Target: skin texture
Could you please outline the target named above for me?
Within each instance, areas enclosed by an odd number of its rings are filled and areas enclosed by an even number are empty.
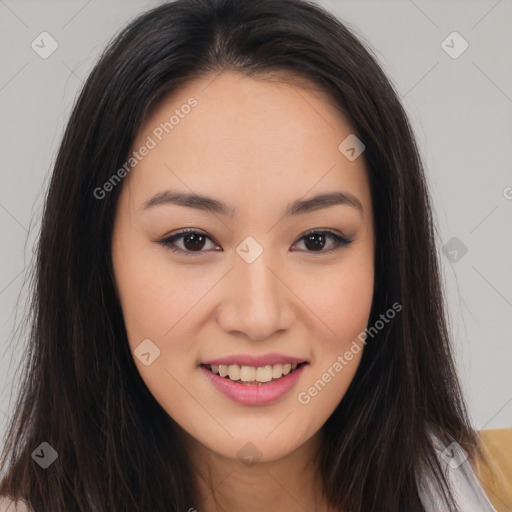
[[[148,367],[134,357],[140,375],[158,402],[187,434],[191,458],[197,469],[201,511],[248,511],[327,510],[311,460],[320,443],[320,429],[345,394],[360,361],[362,350],[307,404],[299,403],[298,392],[307,391],[367,327],[373,297],[375,236],[369,183],[363,157],[350,162],[337,148],[353,130],[324,93],[312,87],[294,85],[226,72],[192,81],[175,92],[152,112],[139,132],[133,148],[140,148],[157,127],[192,97],[199,102],[124,178],[116,215],[112,244],[114,273],[132,352],[145,339],[151,339],[161,353]],[[294,388],[274,404],[247,407],[230,400],[214,388],[199,369],[200,362],[234,354],[262,355],[273,351],[309,361]],[[185,206],[166,204],[143,209],[145,201],[167,189],[210,196],[239,210],[234,218]],[[293,201],[340,190],[356,196],[363,208],[362,212],[348,205],[338,205],[284,218],[285,207]],[[210,237],[194,253],[181,237],[174,245],[193,254],[174,253],[159,242],[184,228],[194,228]],[[302,236],[312,229],[333,231],[353,241],[327,254],[337,242],[326,236],[323,252],[313,250]],[[264,251],[253,263],[247,263],[235,250],[248,235],[254,238]],[[236,453],[250,441],[262,456],[254,466],[244,465]]]

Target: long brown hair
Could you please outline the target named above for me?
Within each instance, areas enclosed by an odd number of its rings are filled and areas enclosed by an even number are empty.
[[[319,460],[325,495],[334,510],[383,511],[422,510],[414,472],[424,463],[445,487],[447,502],[454,506],[432,446],[429,431],[448,443],[454,438],[473,459],[478,453],[477,436],[470,423],[454,367],[436,247],[437,232],[422,166],[410,125],[395,91],[370,52],[339,20],[315,4],[302,0],[178,0],[154,8],[135,19],[110,44],[88,78],[72,112],[57,157],[46,199],[38,247],[30,312],[31,328],[21,390],[2,456],[1,494],[25,499],[36,511],[183,511],[198,506],[193,476],[179,427],[154,399],[139,375],[130,352],[121,309],[112,278],[110,237],[121,184],[100,200],[94,194],[127,159],[133,140],[149,112],[177,87],[205,74],[233,70],[252,77],[280,71],[312,81],[326,91],[363,141],[373,203],[376,236],[375,283],[370,325],[397,301],[404,309],[367,343],[358,369],[346,394],[322,428],[322,445]],[[30,455],[43,442],[47,442],[58,452],[58,459],[43,472]]]

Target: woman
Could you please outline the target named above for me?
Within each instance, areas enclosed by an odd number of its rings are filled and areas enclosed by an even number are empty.
[[[233,510],[382,511],[493,510],[470,466],[480,457],[477,434],[470,424],[456,375],[445,318],[430,200],[412,132],[397,96],[371,54],[340,22],[316,5],[299,0],[177,0],[143,14],[118,35],[92,71],[75,106],[59,151],[46,202],[38,253],[31,345],[22,392],[6,445],[0,495],[23,499],[33,511],[229,511]]]

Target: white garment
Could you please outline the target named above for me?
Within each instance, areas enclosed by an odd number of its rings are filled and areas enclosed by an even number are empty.
[[[0,512],[30,512],[25,503],[26,502],[20,501],[15,502],[1,495],[0,500]]]
[[[443,473],[447,475],[451,491],[461,512],[497,512],[485,494],[467,458],[466,452],[454,441],[446,447],[435,435],[431,434],[434,444],[437,457],[443,469]],[[451,512],[443,501],[441,492],[438,484],[431,473],[423,468],[416,472],[416,480],[420,499],[427,512]]]

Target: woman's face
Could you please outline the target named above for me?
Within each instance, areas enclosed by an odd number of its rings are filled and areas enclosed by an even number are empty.
[[[231,459],[256,458],[262,461],[276,460],[295,450],[317,433],[345,394],[360,361],[362,342],[353,343],[368,324],[374,284],[374,237],[370,191],[365,164],[350,148],[352,129],[323,93],[306,88],[251,78],[229,72],[196,80],[172,95],[151,114],[140,131],[133,146],[132,168],[125,176],[116,214],[112,250],[114,271],[130,345],[139,373],[156,400],[186,432],[210,451]],[[337,242],[336,236],[351,241],[347,245]],[[194,233],[179,235],[186,228]]]

